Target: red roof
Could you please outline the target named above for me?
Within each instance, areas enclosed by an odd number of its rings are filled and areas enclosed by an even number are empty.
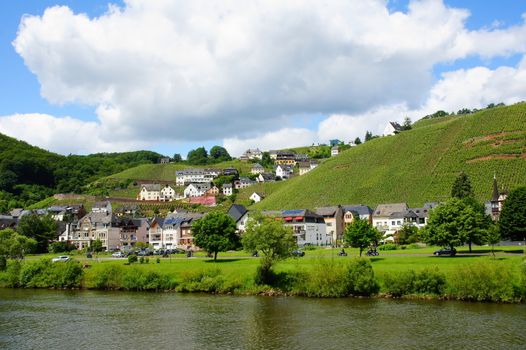
[[[189,203],[192,204],[198,204],[208,206],[215,206],[216,204],[216,197],[214,196],[202,196],[200,197],[192,197],[189,199]]]

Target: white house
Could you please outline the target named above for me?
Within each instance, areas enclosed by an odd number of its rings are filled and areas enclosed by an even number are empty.
[[[224,184],[223,183],[222,190],[223,195],[228,196],[232,195],[233,193],[233,188],[232,184],[226,183],[228,184]]]
[[[264,195],[261,194],[257,192],[253,192],[249,198],[251,200],[255,202],[256,203],[260,202],[263,198],[264,200]]]
[[[299,174],[300,176],[305,174],[309,172],[318,166],[318,163],[316,162],[310,161],[312,162],[303,162],[299,163]]]
[[[384,130],[382,135],[385,136],[389,136],[394,135],[398,132],[401,131],[402,127],[396,122],[388,122]]]
[[[235,180],[234,183],[235,190],[236,189],[240,189],[248,187],[256,183],[253,181],[246,177],[240,177],[239,180]]]
[[[210,183],[191,183],[185,188],[184,193],[184,197],[186,198],[193,197],[197,197],[204,196],[205,194],[211,187]]]
[[[171,201],[175,199],[176,199],[176,193],[174,189],[171,186],[167,185],[161,189],[160,192],[160,200],[163,201]]]
[[[331,149],[331,157],[334,156],[338,155],[339,153],[339,147],[337,146],[333,146]]]
[[[176,186],[184,186],[188,183],[207,183],[212,182],[213,179],[221,174],[221,170],[217,169],[188,168],[190,169],[183,169],[185,170],[176,171]]]
[[[228,211],[228,215],[235,221],[236,225],[237,232],[240,233],[245,231],[246,225],[248,221],[249,215],[249,213],[245,207],[241,205],[233,204]]]
[[[265,170],[263,166],[258,163],[257,163],[253,165],[251,169],[251,174],[256,175],[260,174],[265,172]]]
[[[270,173],[261,173],[256,179],[256,181],[260,183],[263,182],[271,182],[275,181],[275,177],[274,174]]]
[[[331,243],[331,237],[327,235],[325,222],[322,216],[316,214],[309,210],[287,210],[283,211],[277,211],[263,212],[264,215],[275,216],[283,221],[284,225],[292,228],[294,237],[295,237],[299,246],[310,245],[327,245]]]
[[[282,179],[287,179],[291,176],[293,172],[293,168],[291,166],[278,164],[275,169],[276,177],[280,177]]]
[[[249,149],[243,154],[242,158],[252,160],[257,159],[261,160],[263,156],[263,152],[257,148],[255,149]]]
[[[159,184],[143,184],[137,197],[138,200],[147,201],[157,201],[160,199],[161,193],[160,194],[161,189]]]

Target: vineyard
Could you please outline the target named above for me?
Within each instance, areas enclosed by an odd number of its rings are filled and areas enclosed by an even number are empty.
[[[449,197],[451,185],[460,171],[464,171],[470,176],[477,199],[481,201],[488,200],[491,195],[493,174],[497,175],[500,189],[507,189],[526,184],[526,103],[511,106],[494,108],[463,116],[451,116],[416,122],[415,129],[393,136],[374,139],[344,152],[328,160],[306,175],[294,178],[279,186],[262,202],[253,206],[258,209],[305,208],[338,204],[366,204],[373,207],[380,203],[406,202],[411,206],[419,206],[428,201],[442,201]]]

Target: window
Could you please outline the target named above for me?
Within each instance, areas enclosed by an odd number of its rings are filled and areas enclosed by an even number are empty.
[[[395,225],[395,220],[394,222],[393,220],[391,225],[395,226],[393,225]]]
[[[401,221],[399,219],[397,222],[397,225],[401,225]]]

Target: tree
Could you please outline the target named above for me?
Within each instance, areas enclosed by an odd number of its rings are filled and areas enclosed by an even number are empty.
[[[476,244],[480,245],[486,243],[488,236],[487,230],[489,229],[492,223],[491,217],[486,214],[484,205],[478,202],[473,197],[468,197],[463,199],[464,204],[466,205],[464,213],[465,218],[464,221],[464,227],[466,234],[466,243],[468,243],[470,253],[472,250],[472,244]]]
[[[214,213],[210,213],[202,218],[195,221],[192,226],[192,232],[194,237],[194,241],[197,246],[204,249],[208,252],[214,254],[214,260],[216,260],[218,252],[223,252],[232,249],[234,249],[239,242],[239,237],[236,232],[236,225],[233,219],[225,213],[216,212]]]
[[[511,191],[504,202],[502,210],[499,218],[498,225],[500,233],[503,238],[518,240],[526,240],[526,186],[521,186]]]
[[[422,231],[422,235],[426,243],[446,247],[452,249],[465,243],[481,243],[486,240],[489,223],[487,217],[468,202],[457,198],[453,198],[432,210],[430,214],[427,226]]]
[[[454,182],[452,186],[451,197],[460,199],[474,197],[474,195],[470,180],[467,174],[462,171],[458,176]]]
[[[102,252],[103,250],[103,242],[99,239],[97,239],[91,242],[91,250],[94,252]]]
[[[250,218],[247,224],[245,232],[242,238],[242,244],[245,251],[252,253],[257,251],[263,253],[263,259],[272,264],[274,261],[288,257],[297,244],[296,240],[293,235],[292,229],[283,225],[282,221],[275,220],[275,218],[257,215]]]
[[[57,234],[57,224],[49,215],[45,216],[41,216],[36,214],[23,215],[17,226],[17,231],[21,234],[36,241],[36,253],[45,253],[50,242],[56,238]]]
[[[269,152],[263,152],[262,158],[260,163],[263,167],[268,168],[268,167],[272,167],[273,163],[272,158],[271,160]]]
[[[358,137],[356,137],[355,141],[354,139],[354,144],[356,145],[360,145],[362,142],[360,138]]]
[[[491,250],[493,257],[494,258],[495,258],[494,245],[499,243],[501,239],[501,236],[497,225],[493,224],[491,224],[487,231],[486,237],[485,241],[490,245],[491,245]]]
[[[407,116],[404,120],[402,127],[403,132],[404,131],[413,129],[412,128],[412,122],[410,118],[408,117]]]
[[[395,239],[398,244],[409,244],[418,242],[418,235],[419,231],[417,227],[411,224],[407,223],[402,226],[402,227],[395,235]]]
[[[372,132],[368,131],[366,131],[364,142],[366,142],[372,139],[373,137]]]
[[[210,158],[215,162],[229,161],[232,159],[228,152],[224,147],[218,146],[216,145],[211,148],[209,154],[210,154]]]
[[[37,243],[35,240],[22,235],[11,229],[0,230],[0,256],[5,258],[18,259],[22,259],[25,253],[33,251]]]
[[[199,147],[199,148],[189,151],[187,158],[188,163],[194,165],[204,165],[208,163],[208,155],[206,149],[203,147]]]
[[[376,244],[381,237],[381,233],[375,228],[366,220],[356,218],[346,229],[344,236],[344,240],[351,246],[356,248],[360,248],[360,257],[364,248],[374,243]]]
[[[173,157],[173,161],[176,163],[182,162],[182,158],[180,154],[179,153],[175,153]]]

